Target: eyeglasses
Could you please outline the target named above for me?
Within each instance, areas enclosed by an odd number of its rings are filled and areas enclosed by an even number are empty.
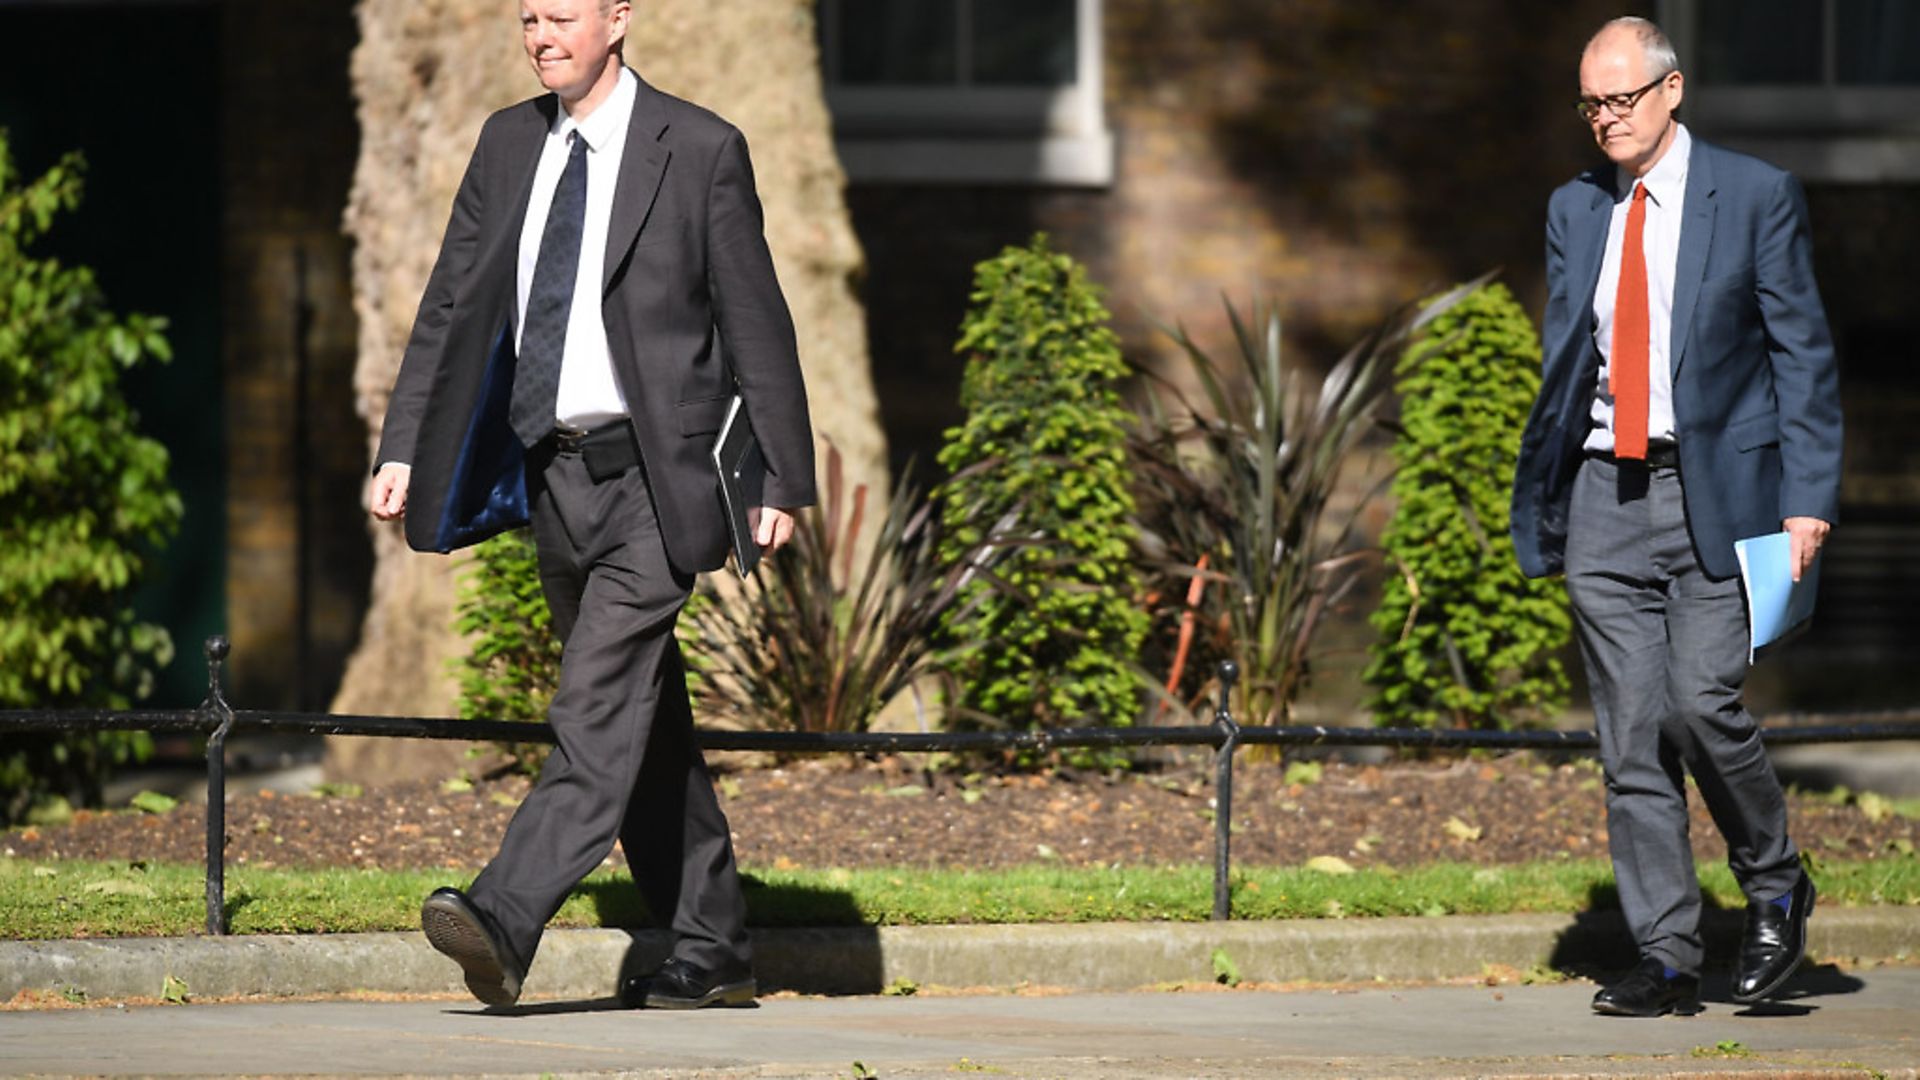
[[[1631,113],[1646,94],[1673,73],[1667,71],[1641,87],[1629,92],[1598,97],[1586,97],[1578,100],[1574,107],[1583,120],[1591,122],[1597,118],[1603,107],[1617,119],[1623,119]]]

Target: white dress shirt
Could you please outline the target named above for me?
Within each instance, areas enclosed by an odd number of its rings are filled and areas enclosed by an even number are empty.
[[[1672,400],[1671,339],[1673,296],[1691,146],[1691,137],[1684,124],[1676,124],[1675,140],[1646,176],[1637,179],[1624,169],[1619,170],[1602,267],[1593,300],[1594,340],[1602,360],[1591,414],[1593,426],[1584,444],[1586,450],[1612,453],[1614,446],[1613,421],[1614,405],[1609,386],[1614,313],[1619,280],[1626,223],[1636,181],[1647,188],[1643,246],[1647,274],[1649,323],[1648,432],[1649,443],[1673,442],[1676,434]]]
[[[560,425],[589,430],[628,414],[627,404],[615,379],[602,314],[603,274],[613,200],[637,88],[637,78],[623,66],[614,92],[578,124],[562,106],[545,139],[534,177],[518,249],[516,328],[516,352],[543,233],[553,196],[569,155],[569,135],[577,130],[587,145],[587,181],[584,225],[556,400],[556,420]]]

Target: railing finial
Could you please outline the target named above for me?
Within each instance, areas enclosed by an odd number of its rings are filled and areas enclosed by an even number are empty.
[[[1222,723],[1237,728],[1230,714],[1230,700],[1232,691],[1241,671],[1234,660],[1224,660],[1216,667],[1219,684],[1219,695],[1215,715],[1216,723]]]

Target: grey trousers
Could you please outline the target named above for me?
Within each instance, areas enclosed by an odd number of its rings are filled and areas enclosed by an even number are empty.
[[[1691,850],[1684,769],[1690,773],[1729,849],[1729,865],[1749,900],[1766,900],[1787,893],[1799,878],[1798,854],[1788,835],[1784,795],[1740,694],[1748,667],[1745,602],[1738,578],[1714,581],[1699,567],[1687,527],[1679,471],[1588,458],[1576,479],[1569,516],[1565,567],[1577,634],[1590,682],[1606,782],[1610,850],[1624,915],[1642,953],[1684,973],[1699,974],[1703,951],[1698,926],[1702,904]]]
[[[532,790],[515,813],[496,855],[468,890],[474,903],[494,918],[523,964],[531,964],[544,926],[579,881],[603,862],[617,837],[654,919],[669,926],[676,936],[675,955],[712,970],[733,961],[750,962],[744,903],[726,822],[693,735],[692,717],[674,625],[694,581],[669,566],[643,467],[595,484],[578,455],[536,448],[528,462],[528,497],[543,589],[564,648],[559,685],[548,714],[559,740]]]

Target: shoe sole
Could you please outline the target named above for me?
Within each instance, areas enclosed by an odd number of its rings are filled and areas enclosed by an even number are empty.
[[[735,1007],[752,1004],[756,996],[756,982],[750,979],[746,981],[720,985],[698,998],[678,998],[649,992],[645,999],[645,1007],[651,1009],[680,1010],[693,1010],[717,1005]]]
[[[494,1006],[509,1006],[517,1003],[521,985],[502,961],[489,934],[470,912],[459,905],[431,897],[423,905],[421,913],[422,928],[430,944],[437,950],[456,962],[464,970],[466,987],[481,1002]]]

